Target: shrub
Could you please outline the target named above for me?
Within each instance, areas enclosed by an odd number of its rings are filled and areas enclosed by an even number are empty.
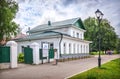
[[[116,49],[115,51],[114,49],[113,54],[119,54],[119,53]]]
[[[19,63],[23,63],[24,61],[24,54],[23,53],[19,53],[18,57],[18,61]]]

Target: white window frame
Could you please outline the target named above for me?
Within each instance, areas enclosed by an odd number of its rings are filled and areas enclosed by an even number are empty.
[[[69,43],[69,54],[71,54],[71,43]]]
[[[66,54],[66,43],[63,43],[63,53]]]
[[[75,42],[73,45],[73,52],[75,55]]]
[[[79,44],[77,44],[77,53],[79,53]]]
[[[75,31],[73,31],[73,37],[75,37]]]

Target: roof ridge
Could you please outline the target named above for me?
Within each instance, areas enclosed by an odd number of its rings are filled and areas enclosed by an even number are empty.
[[[77,20],[81,18],[79,17],[75,17],[77,18],[66,19],[59,21],[52,22],[54,23],[58,22],[62,22],[74,19],[78,19]]]
[[[72,24],[73,24],[78,20],[82,18],[79,17],[77,18],[76,19]]]
[[[52,28],[54,26],[60,26],[72,24],[73,25],[76,21],[80,19],[80,17],[75,17],[77,18],[73,18],[59,21],[53,22],[51,22],[51,26],[53,26],[48,28]],[[39,29],[40,31],[40,28],[43,29],[41,26],[45,26],[43,27],[46,28],[50,25],[46,24],[42,24],[40,25],[39,25],[35,27],[29,31],[27,32],[32,32],[38,30]]]

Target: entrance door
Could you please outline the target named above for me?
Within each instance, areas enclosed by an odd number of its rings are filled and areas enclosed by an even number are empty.
[[[24,47],[24,63],[28,64],[32,64],[33,62],[33,49],[29,47]]]

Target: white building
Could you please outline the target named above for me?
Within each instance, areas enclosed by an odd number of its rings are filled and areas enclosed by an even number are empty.
[[[74,18],[72,19],[65,20],[63,21],[56,22],[50,23],[52,22],[48,21],[48,24],[45,24],[37,26],[29,31],[28,30],[29,35],[22,38],[16,39],[16,41],[18,44],[18,53],[22,52],[22,48],[23,46],[27,46],[34,42],[35,42],[39,43],[39,47],[42,48],[42,44],[44,43],[48,43],[49,44],[49,48],[53,48],[58,50],[59,57],[63,56],[64,55],[69,55],[67,54],[75,55],[79,54],[80,55],[84,54],[87,55],[89,54],[89,43],[92,43],[89,41],[84,40],[84,32],[86,31],[84,26],[80,18]]]

